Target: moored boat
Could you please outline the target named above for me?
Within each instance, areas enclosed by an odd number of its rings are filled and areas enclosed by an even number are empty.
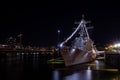
[[[90,62],[95,60],[97,51],[94,45],[94,43],[90,37],[88,33],[88,29],[91,27],[86,27],[86,25],[88,22],[84,20],[84,15],[83,17],[79,23],[78,27],[77,27],[73,33],[64,41],[60,44],[60,51],[62,56],[64,60],[65,66],[70,66],[82,63]],[[70,46],[66,46],[65,44],[74,36],[74,39]]]

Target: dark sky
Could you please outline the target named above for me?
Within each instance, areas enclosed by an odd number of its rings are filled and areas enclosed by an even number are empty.
[[[80,21],[81,19],[81,15],[84,14],[86,20],[90,20],[92,22],[91,25],[94,26],[91,37],[95,43],[95,44],[99,45],[98,44],[104,45],[115,41],[120,40],[120,28],[119,30],[120,24],[120,12],[119,3],[111,1],[104,1],[86,0],[80,1],[82,0],[76,1],[50,1],[44,1],[46,0],[39,2],[35,2],[31,1],[30,3],[26,2],[20,2],[9,4],[3,4],[0,8],[0,28],[1,26],[0,33],[0,43],[5,43],[8,38],[12,36],[13,37],[17,38],[17,36],[20,32],[21,33],[23,34],[23,38],[22,40],[24,44],[42,46],[49,46],[56,45],[58,37],[57,30],[60,29],[61,31],[60,35],[60,39],[61,41],[63,40],[71,34],[73,30],[73,27],[77,27],[78,26],[73,23],[76,21]]]

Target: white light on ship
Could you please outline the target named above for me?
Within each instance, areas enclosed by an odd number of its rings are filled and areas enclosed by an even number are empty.
[[[63,47],[63,43],[62,42],[59,46],[59,47]]]
[[[75,50],[73,47],[72,52],[72,53],[76,51]]]

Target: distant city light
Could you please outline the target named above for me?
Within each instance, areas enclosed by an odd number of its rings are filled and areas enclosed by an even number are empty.
[[[114,44],[115,49],[116,48],[120,47],[120,43],[115,43],[117,44]]]
[[[112,46],[112,44],[105,48],[107,50],[116,51],[120,51],[120,43],[117,43],[113,44]]]

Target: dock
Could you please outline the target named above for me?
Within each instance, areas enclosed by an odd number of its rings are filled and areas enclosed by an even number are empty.
[[[110,52],[105,52],[105,62],[106,64],[116,68],[120,68],[120,53],[119,52],[115,52],[109,51]]]

